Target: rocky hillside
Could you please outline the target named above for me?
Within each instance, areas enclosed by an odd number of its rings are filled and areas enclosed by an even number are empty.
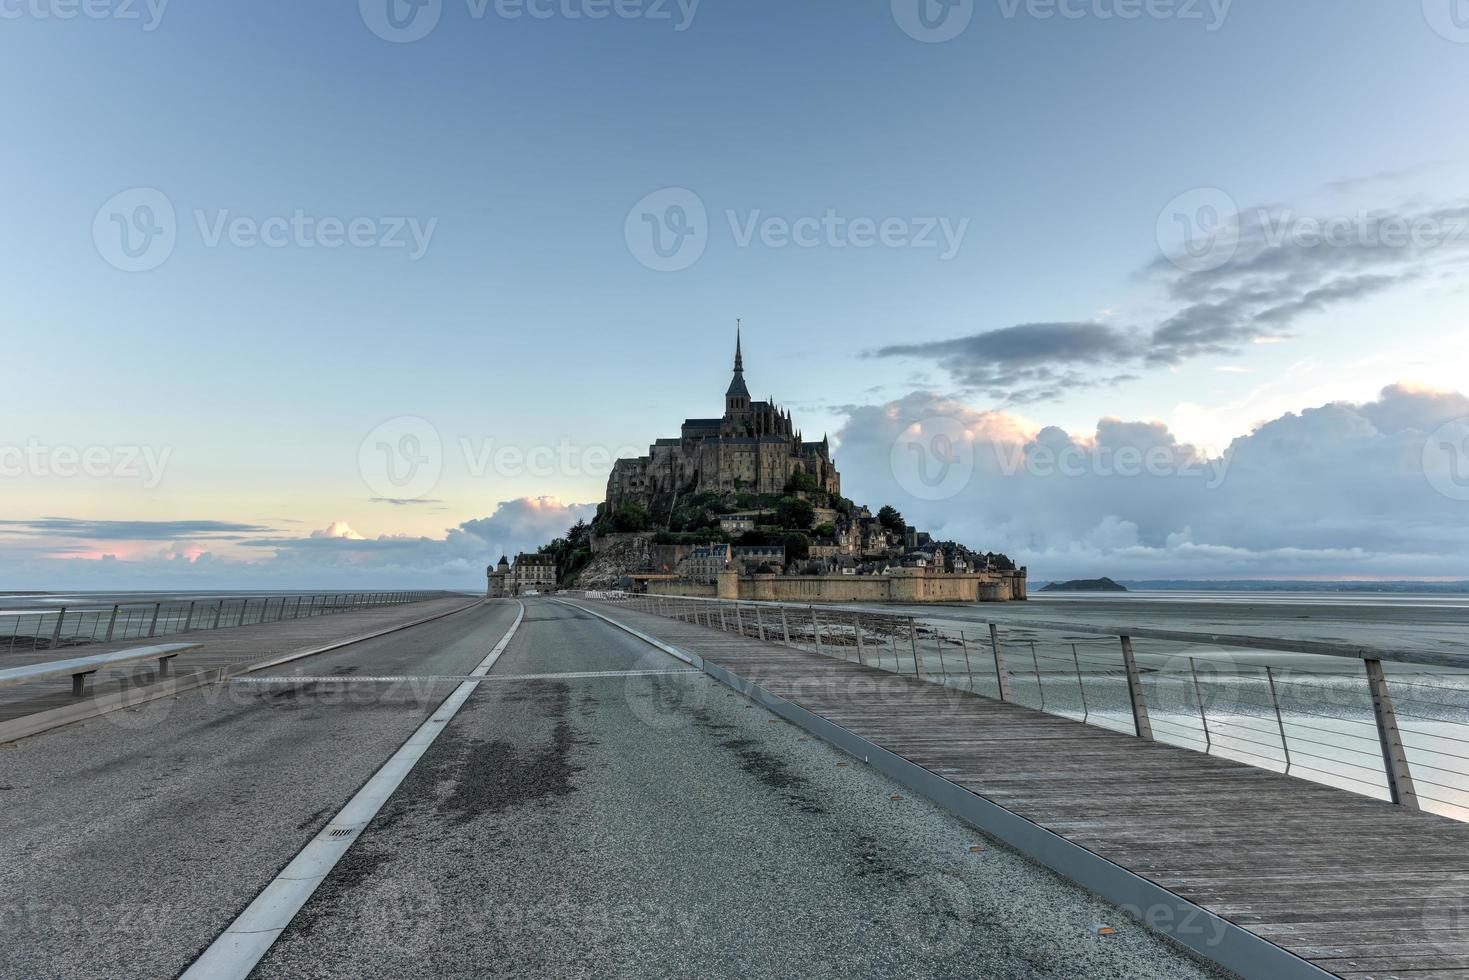
[[[616,588],[619,580],[624,576],[648,567],[652,559],[652,536],[639,535],[622,537],[612,540],[603,550],[596,554],[577,576],[575,586],[582,589],[599,590]]]

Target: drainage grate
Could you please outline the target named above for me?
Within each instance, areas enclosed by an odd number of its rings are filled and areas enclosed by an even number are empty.
[[[331,838],[344,838],[350,836],[355,833],[355,829],[351,828],[338,828],[330,831],[328,835]]]

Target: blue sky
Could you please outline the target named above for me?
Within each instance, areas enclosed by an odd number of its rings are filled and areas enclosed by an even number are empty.
[[[475,569],[473,534],[446,558],[446,529],[500,516],[482,550],[520,546],[603,491],[597,465],[475,466],[484,447],[570,447],[577,460],[639,449],[687,416],[718,412],[736,316],[745,318],[750,384],[794,408],[808,435],[838,432],[855,449],[843,468],[853,492],[901,492],[881,466],[859,471],[862,413],[925,391],[958,414],[1004,412],[1024,442],[1051,425],[1094,443],[1099,418],[1153,423],[1210,456],[1267,421],[1335,402],[1372,404],[1389,385],[1455,389],[1466,352],[1460,243],[1384,260],[1361,249],[1266,248],[1302,260],[1286,277],[1312,300],[1274,330],[1255,324],[1166,358],[1140,340],[1218,284],[1158,270],[1170,203],[1204,188],[1250,214],[1453,216],[1465,201],[1461,96],[1469,87],[1469,46],[1445,17],[1449,1],[1157,4],[1163,16],[1120,19],[1116,0],[1085,0],[1050,18],[1044,3],[975,2],[967,30],[939,44],[905,34],[908,2],[633,3],[597,20],[598,0],[560,0],[514,18],[521,5],[442,0],[434,30],[410,44],[385,40],[369,28],[389,1],[230,4],[93,2],[96,15],[62,19],[69,0],[0,2],[0,73],[9,92],[0,253],[10,281],[0,297],[9,389],[0,445],[148,450],[167,461],[160,476],[56,476],[53,456],[6,474],[1,544],[22,587],[85,581],[105,554],[123,558],[121,576],[190,575],[257,576],[297,576],[324,587],[363,573],[446,581]],[[440,477],[412,503],[389,503],[359,462],[364,440],[399,418],[425,419],[442,444]],[[705,249],[684,269],[656,272],[628,236],[641,200],[677,188],[705,210]],[[132,216],[144,187],[174,210],[172,252],[147,271],[123,271],[104,242],[111,212]],[[892,226],[894,246],[776,245],[781,235],[739,242],[749,223],[823,218]],[[1078,358],[1075,332],[1010,334],[1030,352],[1023,366],[989,340],[946,350],[927,346],[1037,323],[1102,325],[1105,359]],[[299,214],[310,223],[366,219],[362,241],[404,247],[322,247],[327,232],[287,233],[282,248],[253,244],[251,231]],[[1044,560],[1055,552],[996,513],[953,531]],[[1414,550],[1408,536],[1377,544],[1381,574],[1469,574]],[[1174,550],[1146,568],[1214,573]],[[1354,575],[1356,560],[1324,557],[1312,574]],[[964,233],[934,248],[912,246],[928,227]],[[1248,570],[1268,575],[1279,563],[1262,544]],[[1101,494],[1088,520],[1123,519]],[[427,541],[407,565],[381,556]],[[1464,526],[1462,506],[1442,517],[1450,537]],[[44,517],[120,524],[40,527]],[[1160,547],[1179,527],[1139,531]],[[175,521],[221,521],[213,535]],[[977,507],[1007,491],[977,488]]]

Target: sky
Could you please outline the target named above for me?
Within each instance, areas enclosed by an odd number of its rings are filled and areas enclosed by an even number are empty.
[[[223,5],[187,0],[0,0],[0,77],[6,84],[0,337],[8,370],[0,433],[0,588],[480,587],[486,562],[548,540],[601,500],[612,459],[640,453],[685,418],[719,414],[738,317],[744,321],[746,375],[755,394],[789,406],[808,438],[829,432],[849,497],[897,506],[919,527],[1021,560],[1037,578],[1469,578],[1469,345],[1467,131],[1459,122],[1469,81],[1469,21],[1453,0],[779,0],[341,0]]]

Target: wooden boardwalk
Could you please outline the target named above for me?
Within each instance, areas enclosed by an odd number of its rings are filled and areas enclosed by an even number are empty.
[[[12,667],[141,647],[154,643],[195,642],[204,644],[200,650],[183,653],[173,661],[172,689],[181,690],[249,669],[249,665],[447,613],[474,601],[468,596],[456,596],[350,612],[212,630],[172,633],[153,639],[138,639],[0,655],[0,666]],[[152,663],[131,667],[121,667],[100,671],[89,681],[87,693],[80,700],[71,696],[69,680],[65,677],[0,688],[0,742],[29,735],[37,726],[50,727],[53,721],[67,722],[99,713],[99,706],[127,691],[147,697],[149,685],[155,681]]]
[[[582,605],[693,653],[1181,897],[1333,974],[1354,980],[1434,977],[1469,978],[1469,825],[1235,762],[1091,726],[1035,710],[822,656],[599,602]]]

